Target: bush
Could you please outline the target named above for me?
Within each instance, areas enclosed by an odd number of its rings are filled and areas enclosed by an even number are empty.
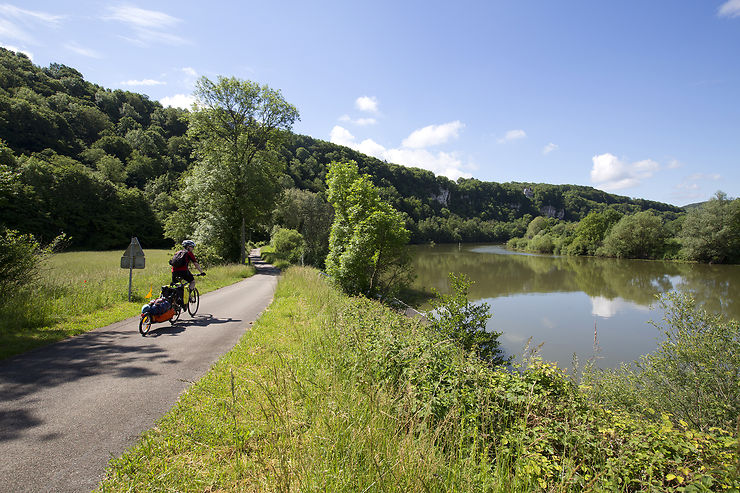
[[[274,248],[275,253],[281,258],[286,260],[291,263],[295,264],[299,262],[304,254],[305,244],[303,237],[299,232],[293,229],[278,228],[272,232],[271,244]]]
[[[592,396],[599,402],[610,407],[621,407],[643,414],[651,409],[671,414],[677,421],[684,421],[696,428],[704,430],[719,427],[729,430],[733,429],[740,412],[740,326],[737,321],[728,321],[717,315],[711,315],[697,306],[690,295],[675,293],[664,294],[659,300],[665,311],[664,326],[654,325],[662,331],[664,338],[655,352],[642,357],[639,361],[616,370],[596,371],[592,369],[585,373],[585,381],[591,389]]]
[[[553,253],[555,247],[555,243],[551,235],[547,233],[541,233],[532,238],[527,246],[527,250],[532,252],[539,253]]]
[[[48,250],[41,247],[32,235],[26,234],[21,234],[17,231],[4,229],[0,234],[0,303],[32,284],[38,277],[40,263]]]
[[[476,306],[467,299],[471,281],[463,274],[456,276],[450,272],[449,276],[452,294],[444,295],[435,291],[435,298],[430,302],[433,308],[428,315],[431,327],[447,337],[456,341],[467,351],[474,351],[481,359],[494,365],[504,364],[510,361],[503,357],[498,339],[501,333],[486,330],[486,321],[491,317],[490,307],[486,302]]]

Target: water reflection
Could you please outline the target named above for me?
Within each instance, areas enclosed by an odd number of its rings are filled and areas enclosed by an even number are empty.
[[[421,289],[435,288],[443,293],[448,291],[447,272],[465,273],[475,282],[470,291],[470,298],[490,303],[495,314],[489,322],[489,329],[504,331],[503,344],[512,354],[519,354],[528,337],[532,337],[535,344],[543,343],[542,356],[568,367],[575,351],[581,360],[592,356],[594,326],[597,330],[602,366],[614,366],[623,361],[633,360],[655,348],[658,332],[648,321],[659,321],[663,315],[656,309],[650,309],[658,294],[671,290],[689,291],[709,311],[722,313],[729,318],[740,319],[740,301],[737,288],[740,277],[740,266],[685,264],[669,262],[515,254],[495,245],[440,245],[414,247],[415,254],[414,267],[417,275],[416,286]]]

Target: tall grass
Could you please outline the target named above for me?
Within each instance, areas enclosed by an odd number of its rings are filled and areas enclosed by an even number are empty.
[[[182,396],[177,405],[125,455],[112,461],[100,491],[575,491],[666,491],[692,483],[700,491],[740,486],[734,475],[734,439],[724,431],[708,434],[673,426],[661,416],[652,423],[591,405],[570,379],[555,367],[535,360],[519,372],[491,368],[418,322],[410,321],[369,300],[346,298],[324,282],[316,270],[291,267],[280,281],[274,302],[231,352],[222,358],[207,375]]]
[[[122,252],[73,252],[56,254],[46,259],[40,267],[40,279],[28,288],[11,294],[3,303],[3,315],[0,319],[0,359],[42,345],[138,314],[151,288],[152,296],[157,297],[162,285],[169,284],[171,276],[168,261],[173,253],[167,250],[145,250],[146,269],[134,269],[132,276],[132,301],[128,302],[129,270],[120,268],[120,259]],[[252,267],[232,265],[209,268],[207,277],[198,278],[197,284],[201,294],[229,284],[255,273]]]

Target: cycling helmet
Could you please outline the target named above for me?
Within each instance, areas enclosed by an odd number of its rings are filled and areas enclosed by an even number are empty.
[[[194,241],[190,240],[185,240],[182,242],[182,246],[186,248],[189,247],[193,247],[194,249],[196,245]]]

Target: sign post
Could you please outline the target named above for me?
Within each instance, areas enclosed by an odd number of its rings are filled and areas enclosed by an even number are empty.
[[[142,248],[137,238],[138,237],[131,237],[131,242],[121,258],[121,268],[129,268],[129,274],[128,301],[131,302],[132,288],[132,273],[133,269],[145,269],[145,256]]]

